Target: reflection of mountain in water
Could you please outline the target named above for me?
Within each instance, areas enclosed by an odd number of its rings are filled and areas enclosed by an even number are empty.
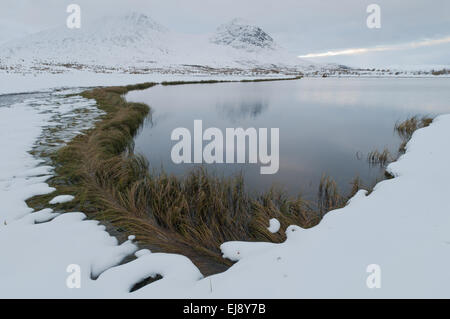
[[[235,122],[239,120],[252,119],[256,118],[268,109],[268,103],[265,101],[257,101],[253,102],[242,102],[238,105],[229,103],[219,104],[215,107],[218,109],[218,112],[231,121]]]

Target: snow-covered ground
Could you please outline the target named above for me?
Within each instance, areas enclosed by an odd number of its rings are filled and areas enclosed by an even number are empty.
[[[185,256],[138,251],[134,260],[121,264],[125,257],[135,253],[138,248],[133,242],[133,237],[121,244],[96,221],[86,220],[82,212],[55,214],[48,208],[34,213],[24,201],[34,195],[50,193],[54,190],[44,182],[52,175],[52,168],[28,153],[43,138],[46,128],[54,126],[63,119],[72,118],[77,125],[63,137],[67,140],[94,122],[95,116],[88,117],[85,122],[74,110],[82,108],[97,114],[93,102],[77,97],[63,98],[68,91],[43,93],[15,103],[9,107],[0,107],[0,147],[3,151],[0,161],[0,297],[115,298],[121,297],[142,298],[230,298],[285,297],[289,298],[332,297],[388,298],[395,297],[450,297],[450,204],[448,200],[450,173],[450,150],[447,146],[450,133],[450,115],[439,116],[430,126],[416,131],[407,147],[407,153],[389,166],[389,170],[396,178],[380,182],[368,197],[363,190],[356,194],[345,208],[330,212],[318,226],[305,230],[293,225],[287,229],[288,240],[283,244],[230,242],[222,245],[224,257],[239,261],[226,272],[205,278]],[[374,263],[380,277],[381,288],[368,289],[366,281],[371,274],[366,271]],[[81,288],[68,288],[66,282],[75,268],[79,264],[81,272]],[[133,292],[129,292],[135,283],[158,274],[164,278]]]

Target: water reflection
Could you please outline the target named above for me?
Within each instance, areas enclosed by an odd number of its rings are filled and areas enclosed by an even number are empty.
[[[257,101],[249,102],[251,101],[246,101],[236,105],[227,102],[227,103],[222,102],[217,104],[216,106],[218,113],[224,116],[234,123],[239,122],[239,120],[255,119],[264,112],[268,109],[268,102],[264,101]]]
[[[226,164],[206,165],[209,171],[228,176],[242,172],[249,190],[265,191],[275,184],[285,189],[292,195],[302,194],[309,199],[316,198],[319,181],[324,172],[335,179],[341,191],[345,192],[350,189],[350,182],[357,174],[368,186],[383,176],[383,170],[378,167],[372,167],[366,162],[367,154],[375,149],[387,149],[394,155],[401,142],[393,130],[396,122],[417,114],[432,115],[450,112],[450,79],[335,79],[329,78],[292,81],[249,83],[226,83],[207,85],[156,86],[144,91],[129,92],[127,100],[146,103],[153,108],[153,124],[145,127],[136,138],[136,151],[144,154],[154,168],[159,169],[163,165],[165,170],[172,174],[183,175],[193,168],[195,164],[174,165],[169,154],[174,143],[170,138],[173,128],[184,127],[193,130],[194,119],[202,119],[205,128],[216,127],[224,131],[228,127],[280,128],[280,169],[276,175],[259,175],[259,164]]]

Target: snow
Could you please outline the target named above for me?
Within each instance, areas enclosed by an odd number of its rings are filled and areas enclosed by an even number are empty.
[[[257,50],[261,48],[269,48],[274,50],[276,49],[276,45],[273,39],[259,27],[250,25],[245,21],[241,19],[233,19],[231,22],[220,26],[216,31],[211,40],[211,42],[218,44],[227,45],[237,49],[242,49],[250,51]]]
[[[33,145],[36,136],[40,133],[41,125],[45,123],[45,116],[31,111],[25,105],[18,105],[10,108],[4,107],[0,108],[0,148],[5,151],[1,157],[0,164],[0,201],[2,209],[0,216],[0,222],[2,225],[9,222],[9,220],[21,217],[31,212],[24,202],[29,197],[40,194],[46,194],[55,190],[49,187],[44,181],[50,177],[50,169],[47,165],[36,169],[38,162],[29,154],[23,151],[29,149]],[[18,125],[17,120],[27,124],[25,125]],[[15,121],[10,119],[18,119]]]
[[[98,279],[99,282],[96,288],[101,295],[108,293],[106,287],[115,291],[129,291],[134,284],[139,282],[148,277],[155,277],[159,275],[163,278],[155,282],[150,286],[145,287],[135,292],[131,293],[129,297],[160,298],[158,294],[164,294],[168,295],[174,292],[172,298],[176,298],[177,290],[183,289],[189,289],[193,283],[198,282],[203,276],[187,257],[173,254],[154,253],[142,255],[137,259],[129,263],[112,268],[104,272]]]
[[[223,258],[231,259],[229,260],[234,261],[238,261],[253,255],[257,255],[257,254],[267,250],[276,246],[276,244],[263,242],[235,242],[227,242],[221,245],[221,250],[223,254]]]
[[[140,250],[136,252],[135,251],[135,256],[138,257],[140,257],[147,254],[149,254],[152,252],[148,249],[142,249]]]
[[[55,197],[48,203],[51,204],[57,204],[66,203],[72,201],[75,197],[71,195],[60,195]]]
[[[276,218],[272,218],[269,222],[269,227],[267,228],[271,233],[275,233],[279,231],[280,227],[280,223]]]
[[[395,71],[426,71],[448,69],[450,70],[450,65],[448,64],[426,64],[422,65],[393,65],[386,67],[388,68]]]

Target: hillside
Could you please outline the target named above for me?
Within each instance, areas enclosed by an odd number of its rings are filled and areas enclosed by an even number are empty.
[[[289,53],[278,45],[273,38],[259,27],[248,24],[241,20],[235,19],[228,23],[220,26],[212,35],[198,35],[175,33],[144,14],[132,13],[127,15],[107,17],[73,30],[63,27],[44,31],[0,45],[0,63],[4,69],[13,66],[17,69],[32,68],[40,70],[53,69],[57,67],[91,68],[97,70],[107,69],[136,70],[146,72],[157,69],[174,69],[187,67],[252,69],[257,68],[275,69],[292,68],[299,70],[311,65]]]

